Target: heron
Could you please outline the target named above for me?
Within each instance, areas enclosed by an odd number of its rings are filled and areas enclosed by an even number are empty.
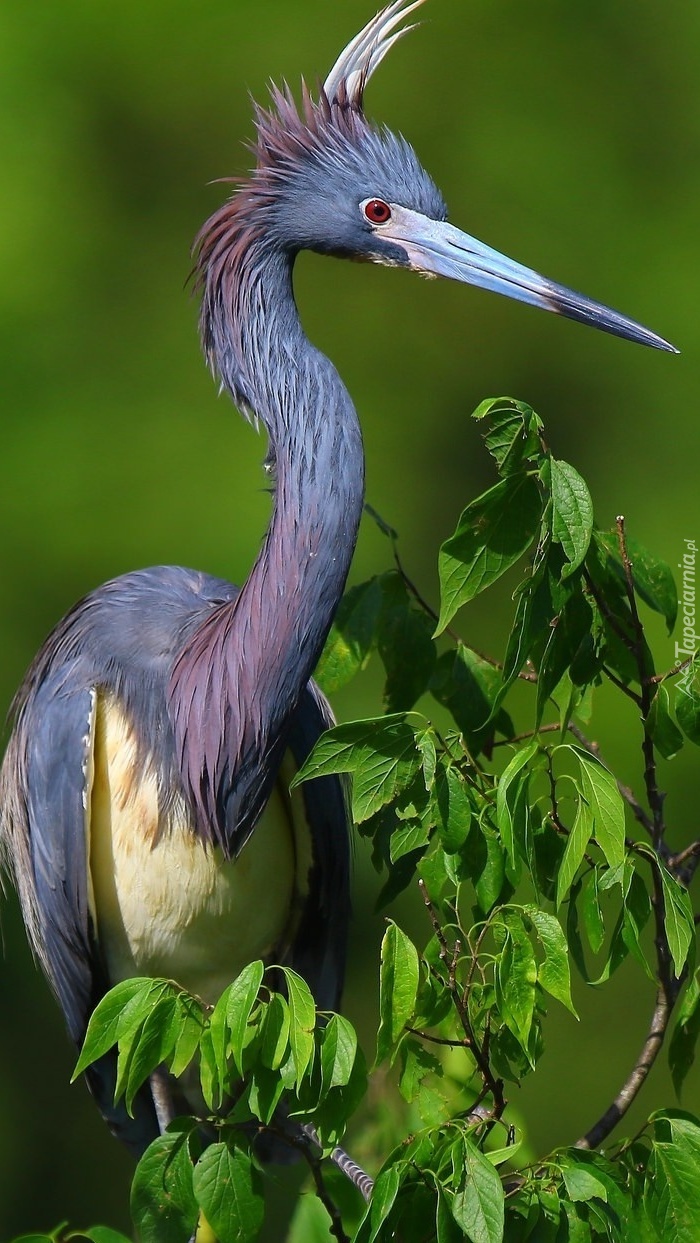
[[[343,785],[329,776],[289,792],[291,778],[334,718],[312,676],[346,583],[363,507],[364,459],[359,417],[335,367],[305,336],[293,294],[293,267],[299,251],[369,261],[475,285],[655,348],[672,351],[671,344],[634,321],[507,258],[449,223],[443,197],[406,140],[367,120],[363,101],[368,82],[424,0],[392,0],[346,45],[317,93],[302,84],[299,106],[288,88],[271,87],[270,103],[255,108],[254,167],[204,225],[194,243],[194,279],[201,296],[200,329],[205,358],[239,411],[266,432],[273,501],[269,527],[248,577],[240,588],[208,574],[171,565],[127,573],[91,591],[59,622],[34,659],[11,707],[12,730],[0,775],[0,831],[4,860],[17,890],[31,946],[63,1011],[69,1035],[80,1046],[93,1008],[111,985],[136,975],[171,977],[209,1003],[250,959],[289,964],[307,980],[320,1009],[340,1006],[350,911],[350,828]],[[167,1080],[144,1085],[131,1117],[114,1098],[116,1056],[107,1055],[87,1071],[88,1084],[108,1125],[138,1156],[169,1122],[178,1089]]]

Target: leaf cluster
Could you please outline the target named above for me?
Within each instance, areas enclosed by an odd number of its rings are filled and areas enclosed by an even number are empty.
[[[178,1119],[150,1146],[138,1166],[132,1188],[132,1216],[141,1241],[186,1243],[202,1216],[221,1243],[256,1239],[264,1215],[261,1162],[271,1156],[312,1152],[303,1124],[314,1119],[314,1148],[325,1151],[334,1147],[365,1089],[365,1065],[351,1024],[341,1015],[318,1016],[308,985],[289,967],[269,968],[258,960],[245,968],[212,1009],[169,980],[129,979],[109,992],[93,1012],[74,1076],[118,1046],[115,1100],[122,1099],[131,1114],[137,1092],[153,1073],[165,1069],[185,1085],[185,1103],[194,1116]],[[279,991],[272,990],[266,980],[278,980]]]
[[[571,465],[552,456],[538,415],[523,402],[497,398],[475,411],[498,481],[468,505],[439,555],[440,607],[433,611],[403,569],[395,531],[377,519],[391,546],[393,566],[346,593],[317,672],[324,689],[332,693],[378,656],[386,673],[381,715],[336,726],[321,738],[294,783],[338,772],[351,777],[352,816],[382,878],[380,908],[410,886],[421,894],[425,932],[423,943],[388,918],[379,967],[379,1019],[372,1081],[384,1131],[368,1109],[366,1063],[347,1018],[317,1014],[307,985],[288,968],[250,964],[211,1010],[170,981],[130,980],[109,994],[95,1011],[76,1073],[117,1044],[117,1090],[129,1109],[147,1076],[164,1066],[181,1081],[189,1116],[176,1120],[140,1161],[132,1189],[132,1212],[140,1239],[185,1243],[199,1219],[223,1242],[255,1240],[262,1221],[265,1160],[292,1149],[307,1162],[315,1196],[300,1199],[290,1239],[488,1243],[695,1240],[700,1219],[700,1122],[675,1109],[656,1113],[637,1137],[602,1152],[604,1142],[640,1089],[677,1011],[668,1057],[678,1093],[693,1064],[700,1025],[700,976],[695,973],[695,918],[689,888],[700,853],[700,842],[672,848],[657,767],[688,743],[700,744],[700,662],[694,657],[659,674],[642,619],[649,608],[673,631],[678,598],[670,569],[627,535],[622,518],[608,531],[596,526],[588,485]],[[613,1105],[599,1101],[599,1119],[576,1144],[535,1161],[509,1104],[511,1087],[536,1070],[545,1046],[547,1010],[554,1002],[576,1022],[576,989],[606,984],[629,958],[654,999],[649,1032]],[[604,683],[633,704],[639,731],[640,791],[621,784],[585,731]],[[473,650],[454,629],[461,608],[518,566],[511,625],[501,660]],[[336,1148],[349,1122],[363,1117],[367,1151],[379,1171],[364,1213],[341,1192],[329,1156],[365,1191],[371,1182]]]

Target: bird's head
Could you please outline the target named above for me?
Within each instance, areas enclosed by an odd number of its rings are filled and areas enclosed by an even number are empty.
[[[256,166],[233,200],[212,219],[200,235],[199,274],[212,265],[219,271],[226,265],[225,246],[232,262],[241,257],[249,245],[262,238],[293,256],[302,249],[412,269],[427,276],[442,276],[473,284],[650,346],[675,352],[669,343],[632,320],[517,263],[449,224],[444,199],[405,139],[370,124],[362,111],[366,83],[393,44],[413,27],[402,23],[425,0],[392,0],[341,52],[316,100],[303,85],[302,106],[297,109],[290,91],[273,88],[270,109],[256,108]]]

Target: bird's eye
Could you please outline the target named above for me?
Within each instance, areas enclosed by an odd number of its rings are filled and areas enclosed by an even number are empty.
[[[382,200],[374,198],[367,201],[362,205],[363,214],[368,221],[373,224],[386,224],[391,218],[391,209],[387,203]]]

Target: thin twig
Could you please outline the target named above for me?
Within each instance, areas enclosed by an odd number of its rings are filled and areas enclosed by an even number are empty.
[[[687,887],[691,882],[700,862],[700,841],[696,840],[684,849],[675,854],[669,854],[665,861],[666,866],[679,881]]]
[[[405,1030],[410,1034],[418,1037],[423,1040],[434,1044],[451,1048],[471,1048],[471,1040],[466,1036],[459,1040],[436,1036],[428,1032],[406,1025]]]
[[[395,539],[390,536],[393,556],[397,570],[405,586],[424,612],[437,624],[439,620],[439,615],[423,596],[404,568],[399,555]],[[443,631],[459,646],[467,646],[482,660],[496,669],[502,670],[502,663],[471,645],[466,645],[460,635],[448,624]],[[522,681],[537,682],[537,674],[533,671],[522,671],[517,675]]]
[[[672,1004],[667,995],[665,987],[661,984],[658,989],[656,1002],[648,1034],[633,1069],[613,1102],[601,1117],[589,1131],[576,1142],[575,1147],[582,1149],[596,1149],[601,1145],[627,1111],[639,1092],[660,1050],[669,1022]]]
[[[693,655],[684,660],[662,674],[656,674],[649,677],[646,680],[649,685],[659,684],[683,672],[691,666],[695,658],[695,653]]]
[[[584,573],[586,585],[599,610],[612,629],[631,654],[634,654],[634,642],[616,616],[609,607],[605,599],[601,594],[587,569]]]
[[[445,983],[452,997],[454,1006],[465,1036],[469,1042],[469,1047],[483,1081],[494,1100],[493,1114],[497,1119],[502,1115],[506,1104],[503,1092],[503,1082],[494,1076],[487,1057],[476,1039],[468,1014],[465,998],[461,994],[456,982],[456,967],[459,951],[459,941],[451,951],[424,881],[420,879],[418,884],[440,948],[440,957],[448,966],[448,979]]]
[[[508,745],[534,737],[542,733],[558,732],[561,728],[558,723],[548,723],[539,727],[538,729],[528,730],[508,738],[496,741],[492,743],[492,748]]]
[[[635,704],[641,711],[642,705],[642,697],[633,690],[605,665],[603,665],[601,670],[610,681],[624,694],[635,703]]]

